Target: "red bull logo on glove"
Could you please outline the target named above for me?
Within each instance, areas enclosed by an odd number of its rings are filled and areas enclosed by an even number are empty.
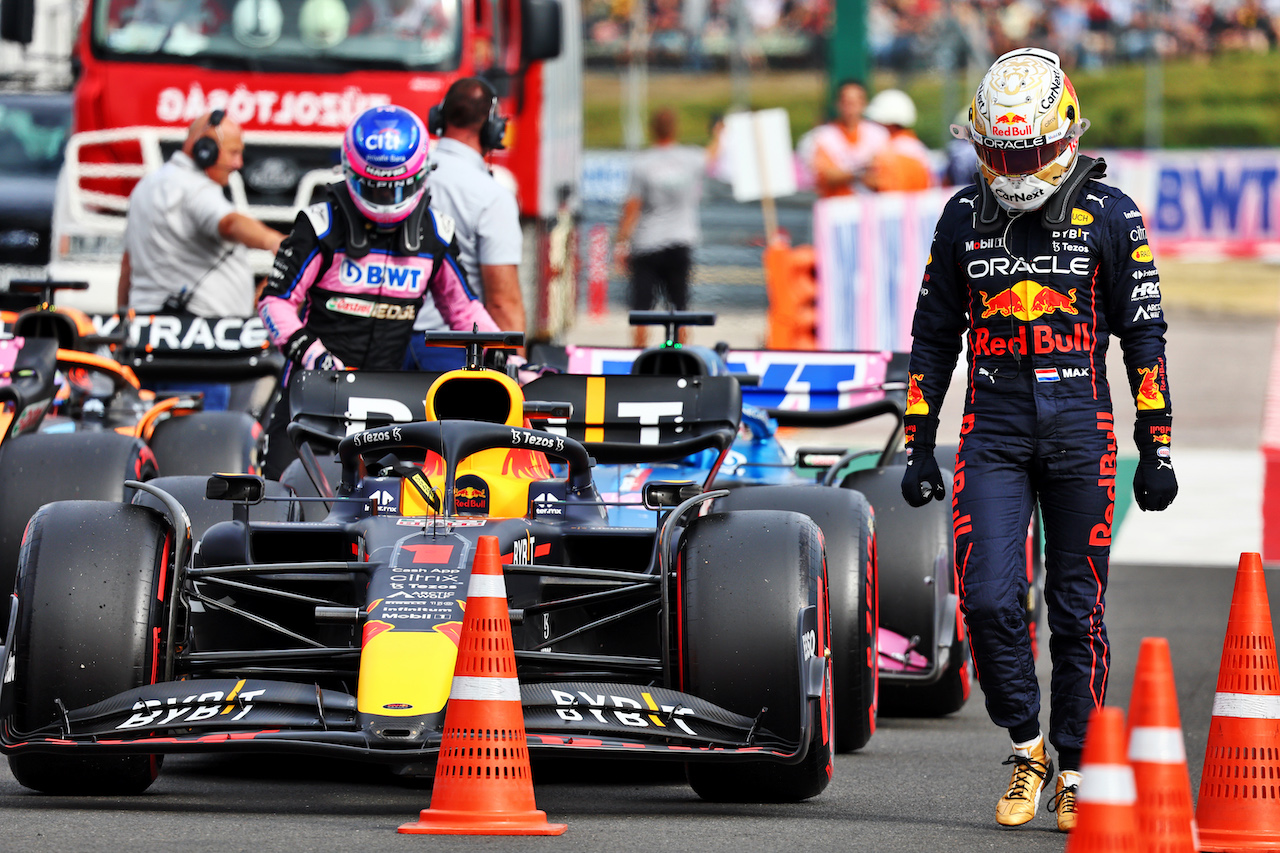
[[[1031,280],[1022,280],[1012,287],[990,296],[985,292],[980,291],[984,309],[981,318],[985,319],[998,314],[1005,317],[1014,316],[1023,321],[1032,321],[1043,315],[1060,311],[1074,315],[1080,313],[1074,305],[1076,298],[1076,289],[1071,289],[1066,295]]]

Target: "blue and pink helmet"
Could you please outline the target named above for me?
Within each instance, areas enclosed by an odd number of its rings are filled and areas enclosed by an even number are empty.
[[[417,116],[403,107],[386,105],[366,109],[348,127],[343,139],[342,162],[346,183],[355,205],[368,219],[380,226],[392,226],[407,218],[417,206],[425,188],[428,171],[428,142],[425,126]]]

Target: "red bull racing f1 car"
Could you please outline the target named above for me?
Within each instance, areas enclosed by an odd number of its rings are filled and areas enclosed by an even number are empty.
[[[593,460],[648,453],[637,426],[590,425],[588,412],[549,401],[529,402],[507,375],[480,367],[481,345],[518,345],[520,336],[456,335],[469,348],[468,367],[420,385],[426,421],[378,423],[365,405],[366,428],[337,436],[304,426],[294,434],[336,451],[333,482],[314,464],[314,504],[330,508],[321,521],[298,521],[299,498],[248,474],[172,479],[167,488],[132,482],[141,493],[131,503],[71,501],[46,505],[33,517],[24,537],[2,660],[0,744],[19,783],[50,794],[142,791],[155,779],[165,753],[228,751],[306,753],[379,762],[407,773],[430,773],[439,748],[475,542],[481,534],[499,539],[530,752],[658,758],[683,762],[694,790],[713,801],[803,800],[821,792],[830,780],[835,729],[830,581],[822,530],[809,516],[782,508],[721,511],[714,503],[727,493],[694,483],[651,481],[641,491],[651,521],[644,525],[613,524],[593,476]],[[737,427],[736,379],[684,384],[683,450],[727,453]],[[316,392],[350,412],[361,373],[310,374]],[[585,439],[529,427],[530,418],[551,414]],[[223,515],[193,541],[189,514]]]

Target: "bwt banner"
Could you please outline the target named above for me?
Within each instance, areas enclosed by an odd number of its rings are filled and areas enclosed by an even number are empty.
[[[937,218],[954,189],[833,198],[815,203],[814,240],[818,258],[819,310],[818,342],[822,349],[909,350],[912,314]],[[1181,152],[1112,151],[1100,152],[1109,166],[1103,182],[1116,186],[1134,198],[1140,208],[1156,257],[1280,257],[1280,226],[1275,208],[1280,191],[1280,149],[1212,149]]]

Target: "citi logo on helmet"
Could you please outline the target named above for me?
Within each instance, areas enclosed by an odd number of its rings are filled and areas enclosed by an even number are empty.
[[[380,150],[385,151],[398,150],[404,147],[401,134],[399,128],[395,126],[384,126],[365,136],[363,140],[363,145],[370,150]]]

